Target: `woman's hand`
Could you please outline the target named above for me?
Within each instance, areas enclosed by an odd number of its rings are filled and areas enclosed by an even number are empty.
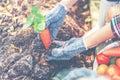
[[[87,50],[85,43],[83,39],[84,38],[73,38],[69,40],[64,42],[63,41],[59,41],[53,42],[55,44],[60,47],[56,48],[55,48],[47,52],[45,59],[48,61],[53,60],[68,60],[80,53]]]
[[[55,39],[57,35],[59,30],[58,31],[58,27],[64,22],[65,17],[67,13],[67,11],[65,7],[62,3],[58,3],[56,7],[55,5],[55,9],[54,7],[46,16],[46,27],[48,27],[50,31],[52,39],[53,41]]]

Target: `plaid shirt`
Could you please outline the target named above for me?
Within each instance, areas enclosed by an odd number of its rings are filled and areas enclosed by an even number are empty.
[[[112,17],[111,23],[111,27],[113,32],[115,36],[120,38],[120,15],[115,16],[113,19]]]
[[[117,2],[115,1],[120,1],[120,0],[108,0],[106,1]]]

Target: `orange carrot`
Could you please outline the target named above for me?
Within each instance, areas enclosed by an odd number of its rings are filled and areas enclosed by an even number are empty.
[[[102,52],[104,55],[109,56],[120,56],[120,47],[116,47],[118,48],[114,48],[108,49]]]

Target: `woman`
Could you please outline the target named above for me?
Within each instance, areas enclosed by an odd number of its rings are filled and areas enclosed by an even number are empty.
[[[110,15],[112,13],[111,18],[109,15],[109,19],[107,19],[108,23],[104,25],[105,24],[100,23],[99,25],[101,24],[100,28],[93,31],[91,32],[90,30],[90,33],[88,32],[89,35],[78,38],[73,38],[65,42],[61,41],[55,41],[54,38],[55,39],[58,32],[58,28],[60,24],[61,25],[64,19],[66,14],[67,14],[67,10],[69,10],[69,9],[73,4],[77,2],[77,0],[62,0],[61,2],[57,4],[57,5],[46,17],[47,21],[46,22],[46,26],[50,29],[52,40],[53,38],[53,44],[54,43],[59,46],[59,48],[55,48],[47,54],[46,59],[47,61],[52,60],[68,60],[75,56],[76,56],[76,54],[80,53],[94,47],[99,44],[109,39],[115,38],[116,37],[120,37],[119,30],[119,25],[114,23],[118,23],[120,22],[119,20],[120,16],[117,16],[115,15],[118,15],[120,11],[118,11],[116,14],[113,10],[109,11]],[[110,6],[110,5],[106,6],[104,5],[105,8],[103,9],[103,5],[104,3],[102,1],[103,1],[108,4],[108,1],[111,5],[112,7],[113,3],[114,5],[119,3],[120,1],[118,0],[109,0],[105,2],[105,0],[101,0],[101,6],[100,7],[101,10],[100,14],[103,14],[99,17],[104,17],[98,21],[100,22],[101,21],[105,21],[102,19],[106,19],[106,15],[107,11],[105,10],[104,9],[108,9],[108,6]],[[119,8],[116,8],[116,6],[112,8],[116,9],[114,10],[119,10]],[[102,12],[102,8],[104,11],[105,12]],[[115,18],[112,16],[116,16]]]

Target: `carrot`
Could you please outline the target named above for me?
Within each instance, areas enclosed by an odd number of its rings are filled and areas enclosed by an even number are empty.
[[[118,48],[114,48],[108,49],[102,52],[104,55],[109,56],[120,56],[120,47],[116,47]]]

